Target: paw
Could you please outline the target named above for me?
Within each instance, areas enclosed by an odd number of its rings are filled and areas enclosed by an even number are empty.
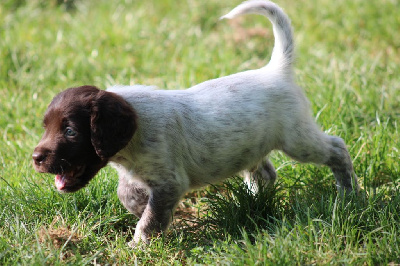
[[[134,235],[133,240],[128,243],[128,246],[132,248],[135,248],[148,245],[149,243],[150,245],[150,237],[137,227]]]
[[[266,186],[272,185],[275,183],[277,176],[275,168],[269,160],[267,160],[261,164],[253,174],[255,180],[263,180]]]
[[[258,193],[258,191],[260,183],[265,187],[269,187],[273,186],[276,180],[277,176],[276,171],[274,167],[271,162],[267,159],[266,159],[255,168],[249,171],[244,171],[244,180],[248,187],[252,192],[254,194]]]
[[[338,191],[342,196],[344,195],[357,194],[360,190],[360,188],[358,184],[357,176],[356,175],[352,170],[348,171],[340,171],[334,170],[334,174],[336,179],[336,184]]]
[[[133,239],[129,242],[128,243],[128,247],[132,248],[133,249],[143,249],[148,245],[151,243],[148,241],[143,241],[139,240],[139,242],[138,242]]]

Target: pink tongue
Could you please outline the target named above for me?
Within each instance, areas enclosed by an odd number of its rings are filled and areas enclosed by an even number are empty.
[[[65,186],[65,181],[62,176],[63,175],[56,175],[55,178],[55,184],[58,190],[63,190]]]

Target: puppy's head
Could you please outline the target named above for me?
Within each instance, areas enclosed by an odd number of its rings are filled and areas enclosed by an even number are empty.
[[[35,171],[56,174],[55,183],[58,190],[64,192],[74,192],[85,186],[101,168],[105,166],[110,158],[127,145],[136,130],[136,119],[134,110],[125,100],[116,94],[98,89],[92,86],[84,86],[65,90],[56,96],[50,104],[44,116],[43,124],[45,131],[43,136],[32,155]]]

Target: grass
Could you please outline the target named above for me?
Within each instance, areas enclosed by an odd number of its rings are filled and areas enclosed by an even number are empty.
[[[297,80],[307,93],[317,121],[325,131],[342,137],[348,145],[362,188],[359,196],[344,200],[337,197],[332,174],[327,168],[295,163],[278,151],[271,156],[280,178],[274,191],[264,190],[255,198],[236,178],[222,185],[190,193],[180,205],[171,229],[143,249],[132,250],[125,243],[131,240],[137,220],[122,207],[116,195],[117,177],[111,168],[105,167],[88,187],[74,194],[62,195],[55,191],[52,176],[33,172],[30,156],[42,133],[41,122],[43,113],[54,95],[68,87],[91,83],[102,88],[115,84],[147,84],[169,89],[185,88],[205,80],[265,65],[273,46],[271,26],[263,17],[249,16],[230,22],[217,20],[241,1],[129,1],[77,1],[5,0],[0,4],[0,176],[0,264],[53,264],[186,264],[281,265],[304,264],[400,264],[400,258],[400,137],[398,121],[400,114],[400,18],[397,11],[400,7],[398,1],[325,0],[295,1],[282,0],[278,2],[290,16],[295,30],[297,57],[296,68]]]

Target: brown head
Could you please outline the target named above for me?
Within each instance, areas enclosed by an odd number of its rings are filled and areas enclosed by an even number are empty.
[[[64,192],[74,192],[85,186],[108,161],[113,155],[126,146],[131,139],[136,129],[136,117],[133,108],[121,97],[113,93],[101,90],[93,86],[83,86],[68,89],[55,96],[45,113],[43,123],[45,131],[43,136],[32,155],[36,171],[55,174],[55,182],[58,190]]]

